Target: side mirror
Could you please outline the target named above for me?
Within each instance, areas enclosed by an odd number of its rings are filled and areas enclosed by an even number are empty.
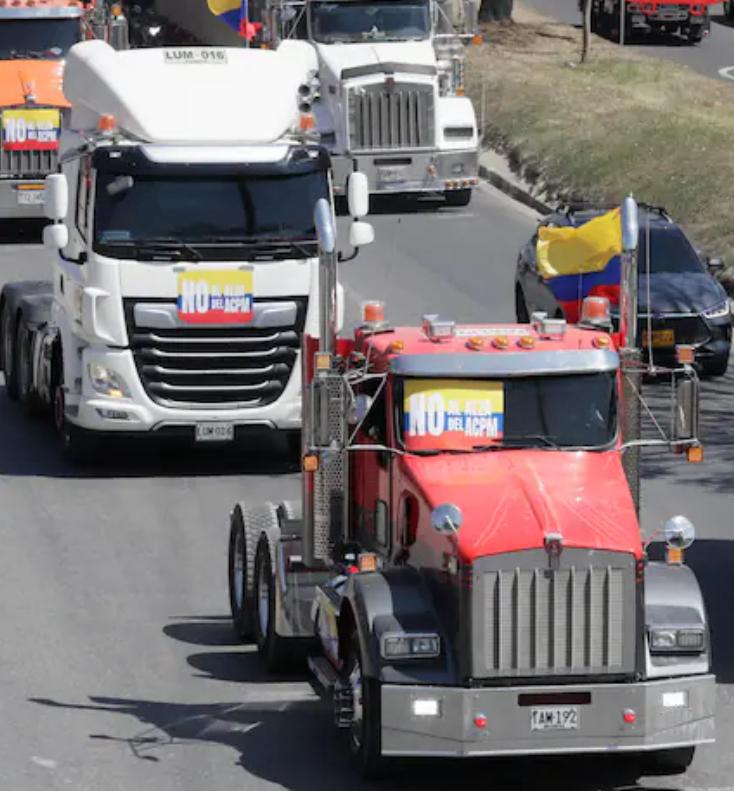
[[[329,254],[334,253],[336,245],[334,225],[332,211],[330,204],[326,199],[320,198],[316,204],[314,214],[314,222],[317,233],[320,248],[324,253]]]
[[[356,249],[372,243],[375,237],[374,233],[374,229],[372,225],[366,222],[355,221],[351,224],[349,235],[349,241],[351,246]]]
[[[68,183],[65,175],[57,173],[46,176],[45,185],[44,212],[46,217],[54,221],[65,219],[68,211]]]
[[[366,216],[369,211],[369,188],[367,176],[363,173],[359,172],[354,172],[349,175],[347,185],[347,202],[350,215],[354,218],[360,218]]]
[[[43,228],[43,243],[46,248],[53,251],[57,251],[66,247],[69,239],[68,229],[65,223],[54,223]]]
[[[349,423],[353,425],[358,425],[362,423],[369,413],[373,402],[372,397],[366,394],[357,394],[355,398],[355,402],[351,410],[349,417]]]
[[[710,273],[716,274],[721,271],[725,268],[725,263],[723,259],[719,257],[708,257],[707,260],[707,266]]]
[[[450,503],[446,503],[437,506],[431,513],[431,523],[434,529],[438,532],[448,535],[457,534],[463,522],[463,515],[460,509],[455,505]]]
[[[699,426],[699,382],[695,372],[688,372],[676,379],[673,427],[673,437],[674,441],[698,440]]]
[[[691,546],[695,539],[695,528],[691,521],[684,516],[680,515],[671,518],[666,522],[663,531],[666,542],[669,547],[676,549],[685,549]]]

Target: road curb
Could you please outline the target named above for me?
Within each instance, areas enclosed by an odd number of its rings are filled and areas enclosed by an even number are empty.
[[[544,215],[552,213],[554,208],[540,200],[527,190],[503,176],[497,171],[480,164],[479,167],[479,175],[496,188],[517,201]]]

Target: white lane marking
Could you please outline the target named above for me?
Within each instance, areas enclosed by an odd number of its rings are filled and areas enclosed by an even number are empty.
[[[734,81],[734,66],[729,66],[719,69],[718,72],[719,76],[725,79]]]
[[[51,759],[47,759],[40,757],[36,756],[32,756],[31,760],[33,763],[45,768],[52,769],[57,767],[58,763]]]

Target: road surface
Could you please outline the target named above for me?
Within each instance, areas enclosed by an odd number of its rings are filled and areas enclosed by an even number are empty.
[[[710,36],[698,45],[693,46],[673,36],[650,41],[643,38],[628,46],[654,56],[679,62],[709,76],[721,79],[734,80],[734,22],[724,17],[722,5],[716,4],[711,7],[712,26]],[[578,0],[521,0],[525,6],[565,23],[577,25],[581,25],[581,16],[578,9]]]
[[[0,756],[1,788],[255,789],[260,788],[349,789],[361,786],[346,764],[339,736],[301,671],[276,681],[265,676],[251,647],[236,647],[228,622],[225,566],[229,509],[239,497],[256,501],[297,497],[298,481],[265,438],[250,453],[235,457],[167,450],[111,452],[106,466],[77,471],[60,460],[51,431],[42,421],[26,419],[0,388],[0,598],[3,645],[0,651]],[[352,319],[361,300],[385,296],[390,319],[415,323],[428,311],[468,321],[511,320],[514,257],[536,222],[532,212],[483,186],[468,210],[449,210],[430,205],[415,214],[400,208],[373,216],[378,242],[342,269]],[[705,384],[704,423],[707,459],[699,468],[651,454],[646,460],[644,527],[654,529],[673,513],[684,512],[697,524],[699,538],[689,556],[704,584],[712,620],[718,688],[718,744],[701,751],[685,777],[642,779],[643,786],[697,788],[734,786],[734,663],[729,614],[734,602],[732,525],[734,366],[728,377]],[[381,786],[413,788],[584,788],[633,786],[634,777],[615,761],[574,759],[549,762],[411,764]],[[0,247],[0,281],[47,275],[46,254],[38,247],[7,237]]]

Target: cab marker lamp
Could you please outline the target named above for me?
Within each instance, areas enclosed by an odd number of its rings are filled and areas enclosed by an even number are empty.
[[[405,633],[391,633],[384,633],[380,639],[380,646],[382,657],[388,660],[399,659],[434,658],[440,656],[440,639],[437,634]]]
[[[608,349],[611,344],[611,340],[609,336],[595,336],[592,342],[595,348],[602,349]]]
[[[118,131],[116,116],[109,114],[104,114],[100,116],[98,123],[98,130],[101,135],[108,137],[113,137]]]
[[[583,299],[580,321],[581,325],[585,325],[595,327],[607,327],[611,326],[611,317],[610,302],[608,298],[597,296],[588,296]]]
[[[492,344],[495,348],[500,349],[507,349],[510,343],[508,336],[500,335],[502,336],[497,336],[492,340]]]
[[[475,351],[479,351],[483,349],[485,341],[481,336],[472,336],[467,339],[466,343],[466,347],[471,350]]]
[[[302,460],[302,468],[303,472],[308,473],[313,473],[317,471],[319,466],[319,460],[318,455],[314,454],[305,454]]]
[[[362,319],[365,325],[380,324],[385,323],[385,314],[384,303],[379,300],[369,300],[362,303]]]
[[[524,349],[533,349],[535,346],[535,339],[530,335],[524,335],[519,338],[518,342],[518,346]]]
[[[115,371],[99,364],[93,363],[88,364],[88,372],[91,384],[96,393],[115,399],[130,397],[130,391],[124,379]]]
[[[703,629],[650,629],[649,636],[650,651],[654,653],[661,654],[699,653],[704,650],[705,636]]]
[[[403,352],[405,348],[405,344],[403,340],[396,339],[391,342],[389,346],[389,352],[395,354]]]

